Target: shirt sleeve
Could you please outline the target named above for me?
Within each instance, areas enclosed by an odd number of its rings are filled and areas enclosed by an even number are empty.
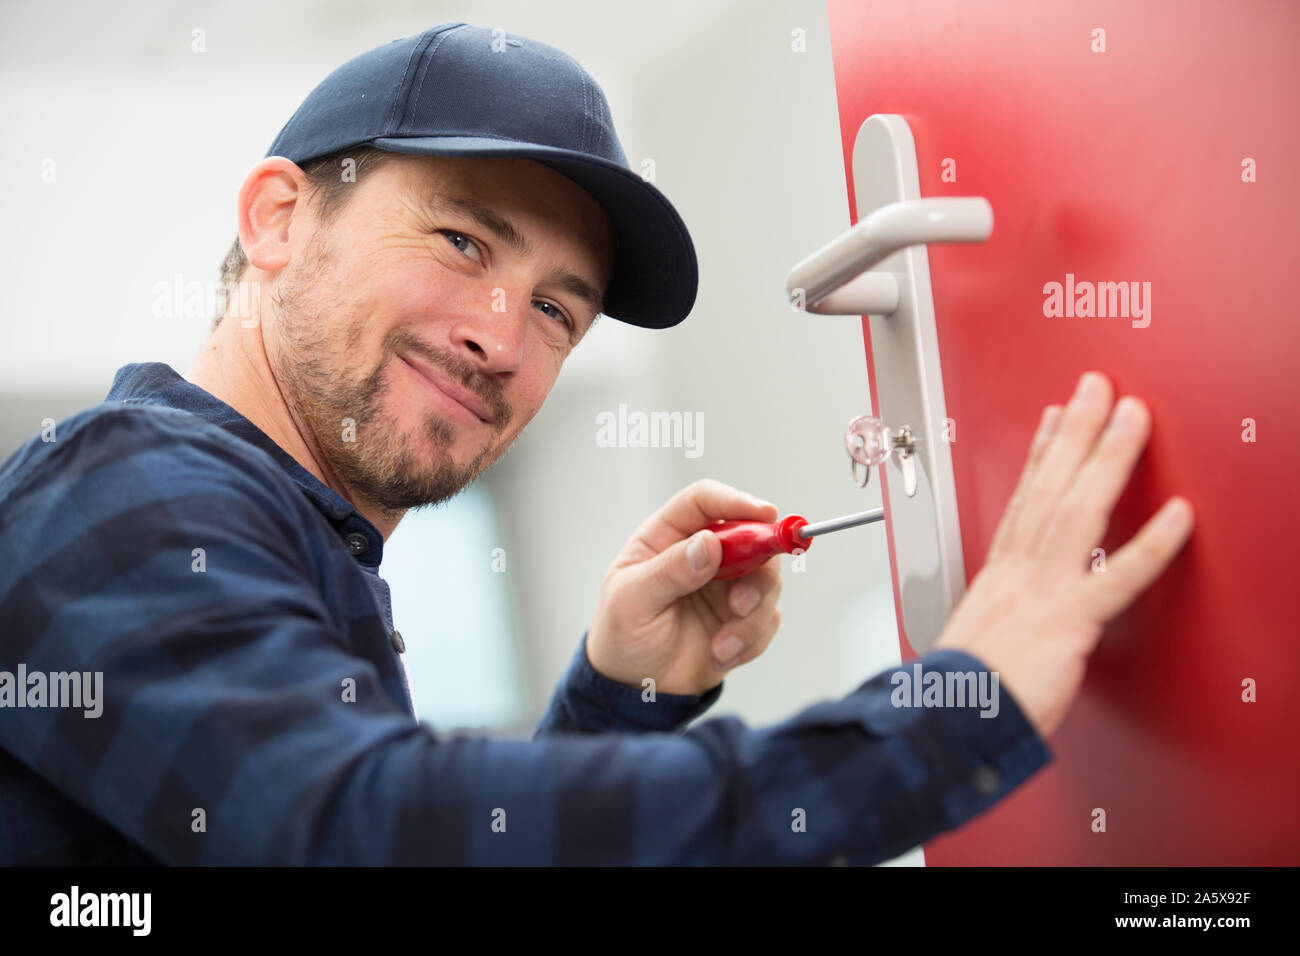
[[[560,733],[642,732],[651,731],[673,732],[680,729],[709,709],[722,693],[722,682],[702,695],[683,695],[655,692],[652,700],[649,691],[613,681],[596,671],[586,655],[587,632],[584,633],[578,647],[554,692],[547,710],[535,730],[534,740]]]
[[[134,433],[114,446],[59,449],[67,467],[14,492],[0,540],[0,607],[9,623],[3,655],[34,670],[102,672],[102,712],[95,718],[74,710],[22,709],[0,719],[0,747],[160,861],[171,864],[820,864],[840,855],[858,864],[884,861],[968,819],[999,800],[1051,757],[1006,691],[994,717],[973,707],[896,706],[891,671],[878,675],[844,698],[815,705],[774,727],[751,728],[735,717],[714,718],[678,734],[650,730],[656,718],[632,717],[630,699],[570,719],[585,733],[553,732],[531,741],[442,734],[414,721],[384,693],[377,669],[349,639],[339,612],[324,603],[299,527],[283,519],[294,490],[229,466],[228,449],[204,448],[213,439],[191,436],[177,474],[176,449]],[[945,650],[907,665],[927,674],[986,673],[979,660]],[[644,732],[633,734],[591,732],[600,722],[621,715]]]

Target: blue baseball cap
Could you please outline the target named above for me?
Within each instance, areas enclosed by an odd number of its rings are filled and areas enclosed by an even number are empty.
[[[281,156],[299,164],[360,145],[413,155],[523,157],[545,164],[586,190],[608,215],[615,238],[613,268],[605,295],[603,315],[645,328],[667,328],[679,324],[691,310],[697,293],[698,269],[693,243],[681,217],[660,190],[632,171],[617,137],[603,90],[571,56],[540,42],[463,22],[447,22],[363,53],[336,69],[311,92],[279,133],[266,156]]]

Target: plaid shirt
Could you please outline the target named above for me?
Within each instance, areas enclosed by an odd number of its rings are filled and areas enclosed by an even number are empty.
[[[395,644],[387,587],[377,573],[384,541],[371,524],[237,412],[158,362],[120,368],[106,401],[58,423],[53,441],[31,438],[0,472],[0,864],[771,864],[872,863],[889,859],[985,810],[1052,757],[1007,692],[994,718],[971,707],[899,707],[890,702],[894,667],[841,699],[815,704],[774,727],[750,728],[733,716],[690,723],[717,699],[722,685],[701,697],[662,694],[645,702],[640,689],[611,682],[589,667],[584,636],[531,741],[440,734],[416,719]],[[63,707],[17,706],[19,665],[28,673],[102,672],[101,714]],[[984,672],[977,659],[949,649],[919,659],[924,672]]]

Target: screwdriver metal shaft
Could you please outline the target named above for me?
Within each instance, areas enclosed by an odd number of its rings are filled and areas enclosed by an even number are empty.
[[[796,531],[797,536],[801,538],[811,538],[818,535],[880,521],[884,519],[884,507],[827,520],[814,524],[805,524]]]

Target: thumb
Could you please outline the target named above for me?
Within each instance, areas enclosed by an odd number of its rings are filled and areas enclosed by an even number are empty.
[[[646,614],[654,614],[708,583],[720,567],[722,555],[722,545],[715,532],[705,529],[677,543],[650,559],[626,569],[630,586],[627,591],[639,611]]]

